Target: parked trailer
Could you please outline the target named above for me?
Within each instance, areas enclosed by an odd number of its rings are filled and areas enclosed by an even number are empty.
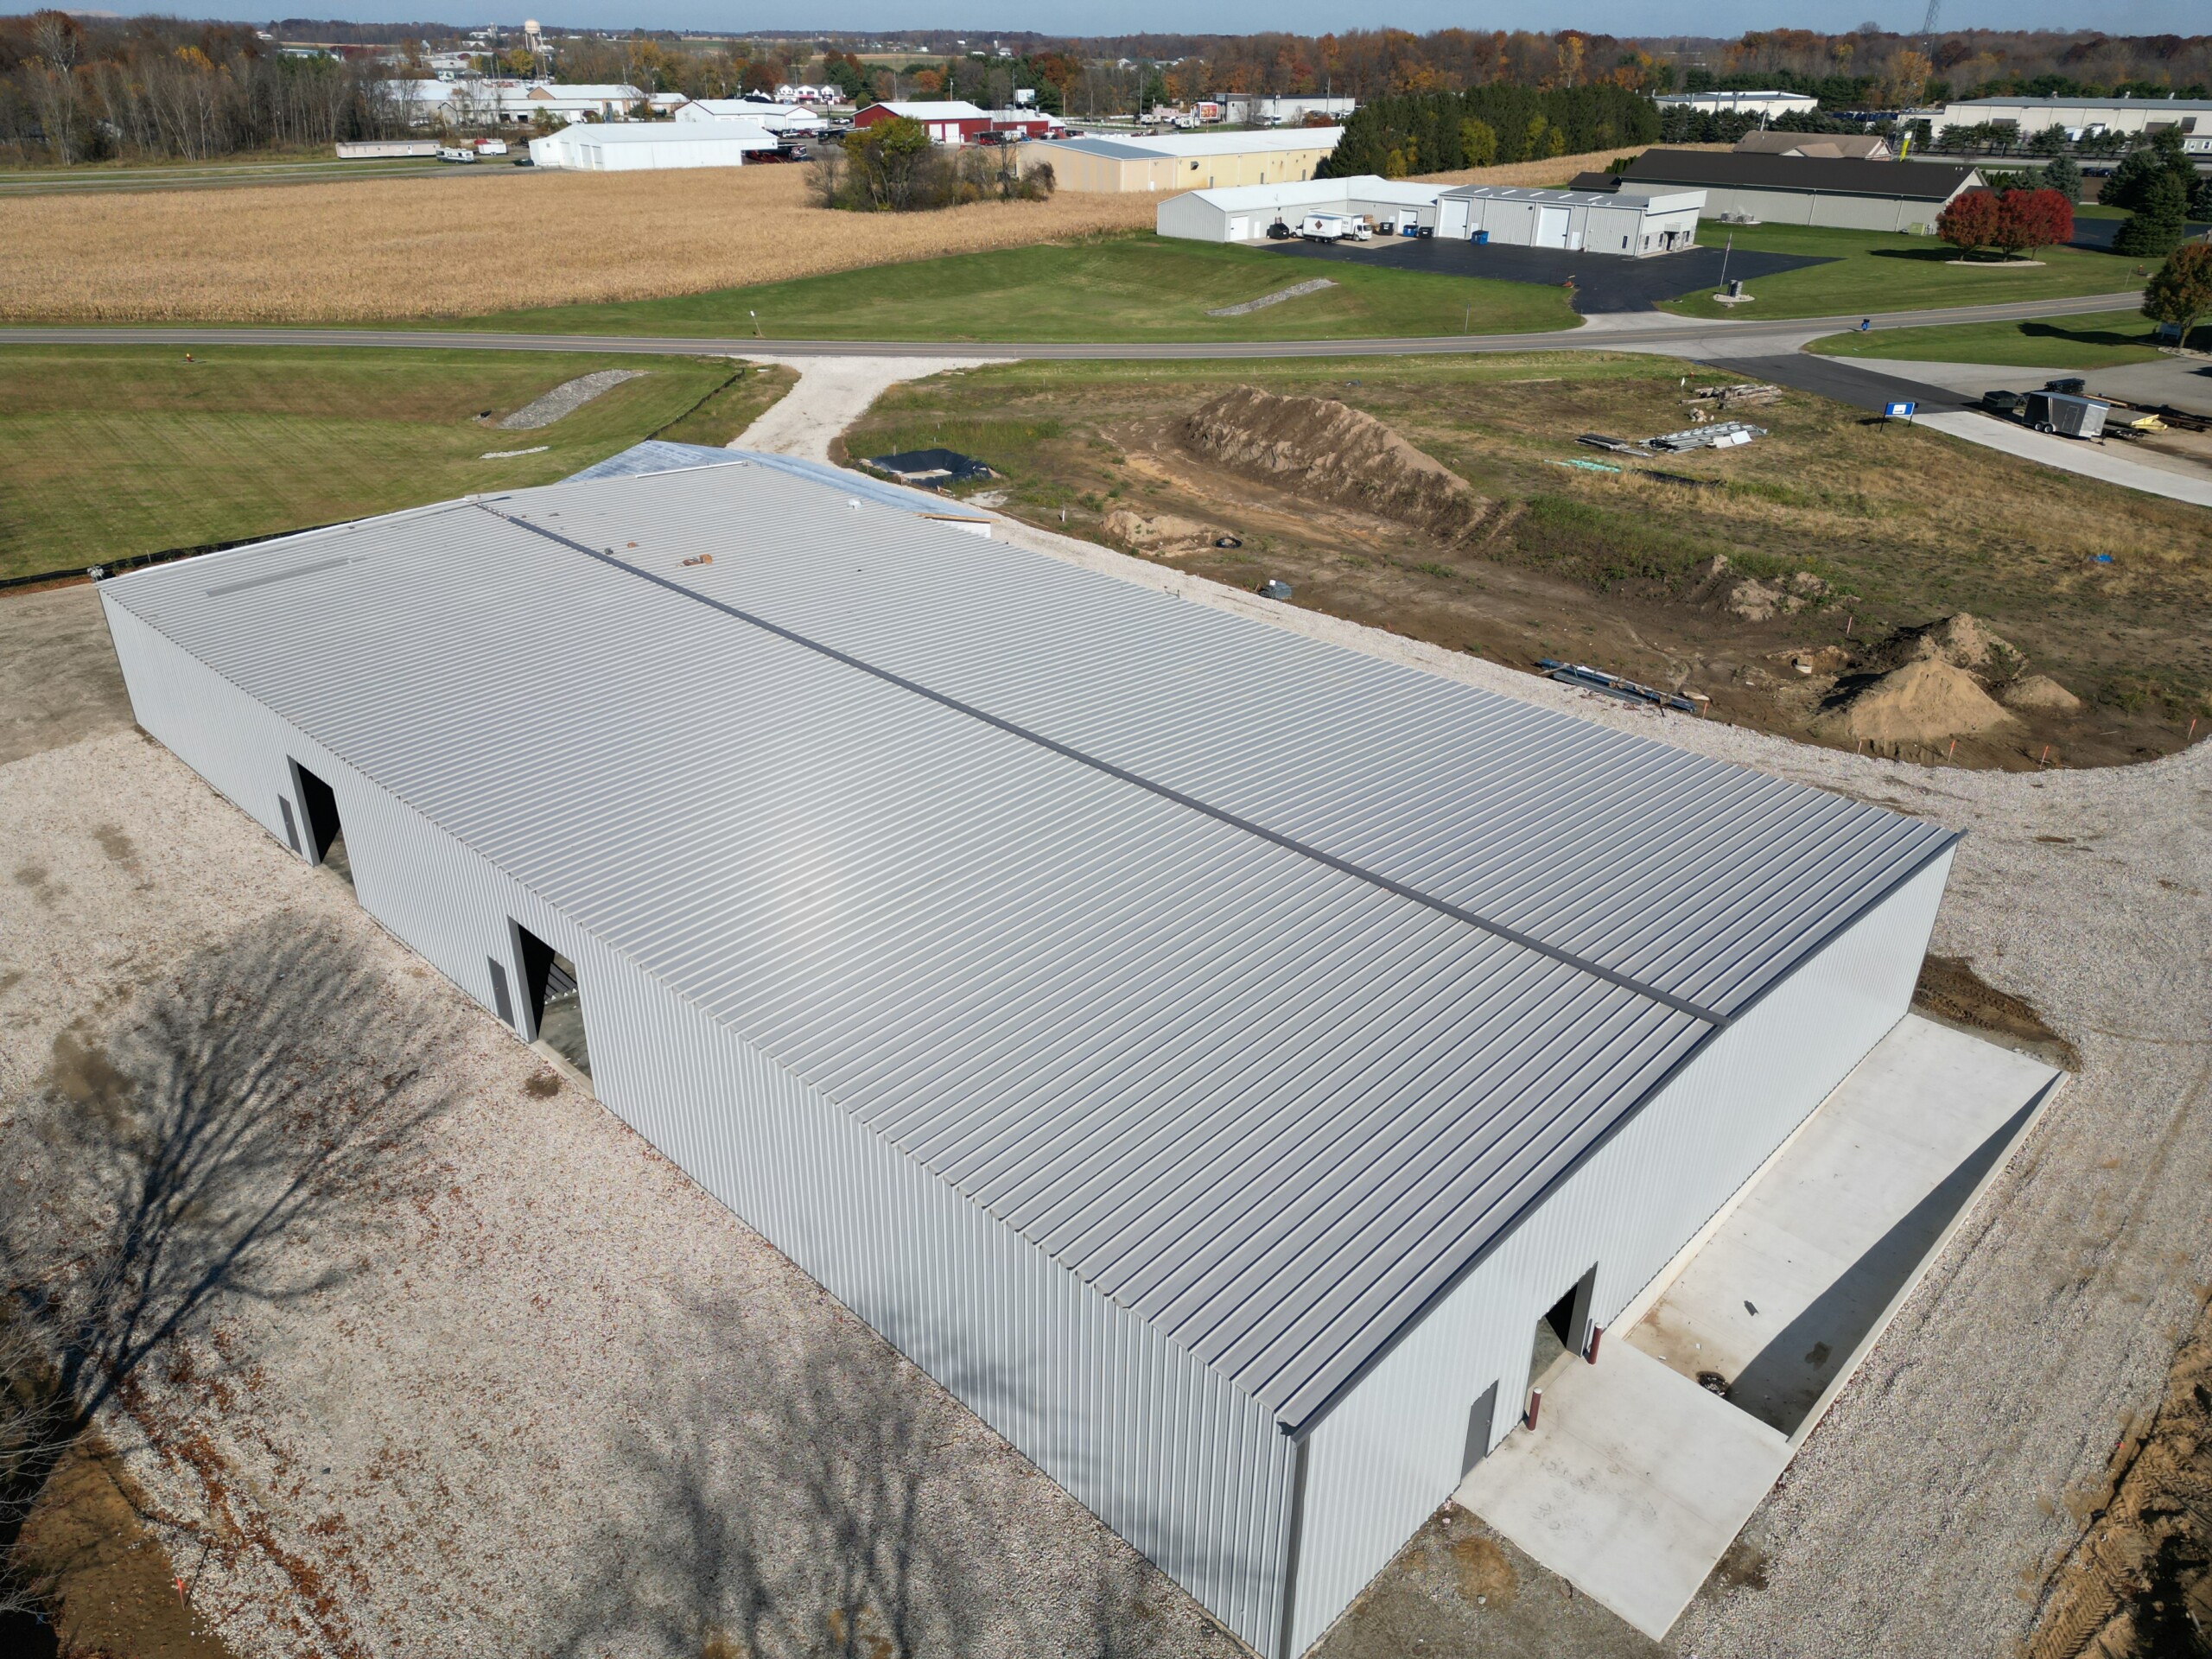
[[[337,158],[343,160],[429,159],[437,156],[439,148],[435,141],[376,141],[339,143],[335,146]]]
[[[484,137],[473,140],[473,146],[479,156],[503,156],[509,153],[509,146],[505,140],[493,137]]]
[[[461,163],[473,163],[478,160],[477,149],[471,146],[441,146],[436,151],[437,157],[441,162]]]
[[[2037,430],[2085,439],[2094,439],[2101,436],[2109,404],[2082,396],[2045,390],[2027,393],[2024,421]]]

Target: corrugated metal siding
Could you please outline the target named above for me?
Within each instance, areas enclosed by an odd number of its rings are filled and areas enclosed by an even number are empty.
[[[1493,1381],[1500,1384],[1494,1440],[1511,1431],[1525,1398],[1534,1324],[1552,1302],[1597,1264],[1592,1318],[1602,1326],[1627,1306],[1906,1011],[1951,860],[1945,853],[1795,973],[1741,1020],[1720,1033],[1601,1149],[1580,1166],[1313,1428],[1291,1653],[1310,1646],[1458,1484],[1470,1407]]]
[[[599,1097],[1253,1644],[1265,1649],[1276,1638],[1290,1502],[1291,1447],[1266,1410],[1142,1319],[1117,1307],[632,961],[396,798],[113,603],[108,612],[140,722],[276,836],[289,756],[334,786],[364,907],[488,1008],[493,1001],[487,960],[505,957],[510,917],[547,940],[578,966]]]

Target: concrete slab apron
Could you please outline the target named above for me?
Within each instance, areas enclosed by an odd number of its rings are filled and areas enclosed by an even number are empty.
[[[1602,1343],[1597,1364],[1570,1363],[1549,1379],[1537,1428],[1516,1430],[1463,1484],[1454,1500],[1654,1640],[1665,1637],[1893,1313],[2048,1099],[2058,1074],[2044,1064],[1909,1015],[1872,1052],[1730,1205],[1674,1277],[1627,1311],[1632,1328]],[[1694,1380],[1708,1370],[1734,1383],[1735,1404]]]
[[[1516,1432],[1471,1472],[1454,1498],[1541,1563],[1655,1640],[1663,1637],[1789,1461],[1788,1439],[1624,1343],[1602,1346],[1597,1364],[1571,1363],[1550,1380],[1536,1430]]]

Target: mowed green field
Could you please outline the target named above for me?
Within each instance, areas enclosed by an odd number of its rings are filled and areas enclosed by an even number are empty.
[[[2146,276],[2138,262],[2110,254],[2069,248],[2044,249],[2037,265],[1954,264],[1959,251],[1932,238],[1777,225],[1732,226],[1707,224],[1700,226],[1700,242],[1709,247],[1732,237],[1736,249],[1822,257],[1829,262],[1748,282],[1754,304],[1733,308],[1714,303],[1712,290],[1663,304],[1662,308],[1688,316],[1762,321],[1776,317],[1815,316],[2026,301],[2140,290]]]
[[[246,349],[177,350],[166,347],[0,347],[0,577],[65,569],[165,549],[238,540],[494,489],[551,482],[656,433],[682,442],[725,443],[789,384],[788,372],[746,371],[724,360],[427,351]],[[569,380],[607,367],[647,371],[540,430],[500,430],[494,422]]]
[[[2088,370],[2152,360],[2158,356],[2152,323],[2134,310],[2095,313],[2053,320],[1955,325],[1833,335],[1812,343],[1808,350],[1829,355]],[[2201,328],[2192,336],[2192,346],[2204,349],[2212,340],[2212,328]]]
[[[1226,341],[1440,335],[1571,328],[1579,325],[1563,289],[1298,259],[1263,251],[1167,239],[1141,232],[869,268],[786,282],[667,299],[508,312],[444,326],[537,332],[748,335],[767,338],[1005,342]],[[1208,311],[1250,301],[1320,276],[1338,285],[1236,317],[1211,317]]]

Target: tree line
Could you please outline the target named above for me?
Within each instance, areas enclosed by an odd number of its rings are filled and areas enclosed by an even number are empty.
[[[83,162],[124,157],[203,161],[245,150],[322,145],[404,134],[407,118],[380,86],[385,72],[372,61],[283,55],[248,27],[150,19],[107,20],[50,10],[0,21],[0,151],[23,162]]]
[[[1351,117],[1335,152],[1317,168],[1317,177],[1337,177],[1373,174],[1392,178],[1526,161],[1651,143],[1659,137],[1659,112],[1649,99],[1613,85],[1542,90],[1496,82],[1462,92],[1390,96],[1364,105]]]

